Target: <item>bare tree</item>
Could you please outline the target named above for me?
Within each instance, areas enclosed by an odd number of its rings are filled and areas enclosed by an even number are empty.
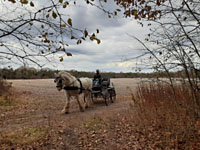
[[[148,21],[148,25],[151,29],[151,33],[147,35],[147,38],[143,41],[134,37],[137,40],[144,46],[145,50],[145,55],[141,55],[151,60],[152,64],[153,69],[158,72],[167,72],[169,78],[173,87],[173,82],[171,77],[170,72],[182,72],[182,81],[189,86],[192,93],[195,106],[198,106],[198,108],[192,108],[194,112],[200,114],[200,49],[200,14],[199,12],[200,8],[200,4],[199,0],[180,0],[176,1],[168,0],[156,0],[152,1],[138,0],[134,0],[130,1],[126,0],[115,0],[117,4],[121,6],[124,11],[125,17],[133,17],[139,21],[143,26],[142,20]],[[155,46],[147,46],[150,43]]]
[[[66,53],[67,56],[71,56],[72,54],[66,50],[71,40],[76,40],[77,44],[81,44],[84,39],[85,41],[88,37],[91,40],[96,40],[99,45],[100,41],[96,35],[99,31],[94,33],[90,33],[85,29],[78,29],[73,26],[72,18],[67,14],[65,10],[69,7],[76,4],[76,0],[62,1],[64,0],[47,0],[41,1],[19,0],[0,0],[0,7],[1,10],[0,15],[0,59],[1,63],[5,63],[12,62],[16,63],[19,62],[23,64],[35,63],[40,66],[44,65],[38,60],[39,56],[48,60],[48,56],[56,53],[61,52]],[[84,0],[85,3],[92,4],[92,2]],[[63,57],[59,57],[60,61],[63,61]]]

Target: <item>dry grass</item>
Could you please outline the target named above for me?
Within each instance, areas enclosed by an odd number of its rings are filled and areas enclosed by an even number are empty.
[[[39,128],[32,128],[26,129],[16,132],[12,132],[5,134],[0,137],[0,144],[5,145],[3,144],[18,145],[32,144],[34,142],[39,140],[45,136],[48,130],[48,128],[46,127],[41,127]]]
[[[108,106],[103,103],[94,104],[83,113],[79,112],[76,101],[72,101],[70,114],[61,116],[60,112],[66,99],[64,91],[58,93],[52,80],[13,80],[13,87],[20,93],[16,102],[25,104],[8,111],[3,111],[3,116],[0,116],[0,126],[2,132],[0,136],[0,150],[4,145],[4,149],[18,148],[31,149],[119,149],[173,149],[199,149],[200,145],[200,120],[195,118],[193,109],[195,106],[191,101],[191,94],[187,87],[181,86],[176,86],[176,101],[175,101],[171,87],[161,84],[142,84],[137,87],[136,84],[142,80],[134,79],[112,79],[115,85],[117,94],[117,98],[116,102]],[[128,106],[131,99],[130,92],[127,88],[127,85],[136,94],[132,94],[133,105],[130,110]],[[39,127],[47,126],[48,130]]]
[[[0,80],[0,96],[2,96],[6,91],[7,93],[7,90],[5,86],[4,87],[4,82],[1,78]]]
[[[14,105],[13,100],[12,102],[12,97],[11,94],[12,96],[10,89],[11,88],[6,85],[6,81],[5,81],[1,79],[0,80],[0,106],[10,106]]]
[[[160,143],[158,145],[162,148],[168,147],[170,149],[193,149],[197,148],[200,144],[200,143],[196,141],[200,141],[200,121],[194,114],[194,108],[196,108],[195,104],[192,101],[192,96],[190,91],[188,87],[180,85],[176,85],[174,88],[175,90],[175,94],[173,93],[172,88],[168,85],[163,84],[159,83],[151,83],[147,84],[142,84],[137,87],[135,96],[132,95],[135,117],[135,121],[144,129],[149,132],[149,129],[152,128],[158,133],[160,133],[159,136]]]
[[[66,99],[65,93],[64,91],[58,92],[52,79],[47,79],[45,80],[12,80],[13,86],[13,90],[15,90],[15,97],[16,107],[13,107],[13,109],[7,109],[1,110],[0,106],[0,135],[2,143],[0,143],[0,149],[12,149],[10,148],[19,149],[27,149],[27,147],[31,147],[33,149],[42,149],[43,146],[45,150],[46,149],[77,149],[78,138],[81,136],[76,131],[82,126],[84,130],[88,130],[93,136],[93,130],[101,131],[101,125],[103,121],[98,116],[106,117],[107,116],[111,117],[111,116],[115,117],[121,110],[128,109],[128,100],[130,100],[129,92],[126,91],[126,87],[128,82],[134,82],[135,80],[125,79],[114,79],[113,81],[115,85],[117,93],[117,98],[116,102],[107,106],[105,105],[104,101],[100,99],[98,102],[92,105],[83,113],[79,111],[78,106],[76,101],[72,100],[71,102],[70,113],[66,115],[64,114],[60,114]],[[37,130],[41,126],[45,126],[49,127],[49,128],[46,134],[47,138],[43,138],[43,131]],[[20,140],[26,135],[28,140],[23,141],[20,145]],[[27,134],[31,129],[35,130],[33,134]],[[36,135],[41,134],[41,137]],[[131,84],[134,86],[136,84]],[[7,108],[9,107],[1,106]]]

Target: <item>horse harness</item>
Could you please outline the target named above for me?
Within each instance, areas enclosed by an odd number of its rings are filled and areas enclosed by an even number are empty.
[[[64,87],[63,89],[67,91],[68,90],[80,90],[79,94],[80,94],[84,91],[82,90],[85,90],[83,87],[81,80],[78,78],[69,85]],[[77,86],[69,86],[72,84],[77,80],[80,84],[80,88]]]

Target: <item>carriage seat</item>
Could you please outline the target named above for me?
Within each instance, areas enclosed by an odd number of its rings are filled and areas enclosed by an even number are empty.
[[[110,78],[106,77],[104,78],[102,78],[101,83],[102,86],[105,87],[109,87],[110,85]]]
[[[95,91],[101,90],[102,88],[106,88],[110,86],[110,78],[106,77],[104,78],[102,78],[100,83],[99,80],[95,80],[93,81],[93,85],[92,89]]]

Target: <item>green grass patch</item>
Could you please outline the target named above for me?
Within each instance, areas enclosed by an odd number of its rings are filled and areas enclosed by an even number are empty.
[[[8,133],[0,137],[0,144],[18,145],[23,145],[30,144],[41,139],[45,136],[48,131],[48,127],[41,127],[39,128],[33,128],[25,129],[21,131],[14,132]]]
[[[0,96],[0,106],[15,106],[16,105],[13,100],[11,96],[5,95],[4,96]]]
[[[84,122],[83,128],[90,131],[97,130],[101,129],[105,124],[105,123],[101,118],[97,117],[96,117],[92,119],[85,123]]]

